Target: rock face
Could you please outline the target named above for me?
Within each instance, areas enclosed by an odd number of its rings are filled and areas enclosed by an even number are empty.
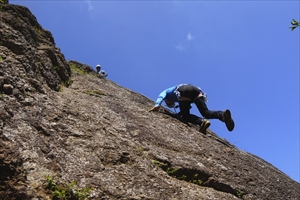
[[[9,3],[9,0],[0,0],[0,3],[7,4]]]
[[[300,199],[300,184],[296,182],[270,164],[256,156],[240,150],[210,130],[206,134],[200,133],[195,125],[182,123],[164,107],[159,113],[146,112],[155,104],[152,100],[102,77],[94,72],[93,68],[75,61],[66,61],[60,50],[56,47],[51,33],[40,26],[36,19],[26,7],[0,3],[1,20],[0,30],[0,199],[58,199],[47,186],[50,179],[63,186],[77,180],[78,188],[88,187],[92,189],[88,194],[88,199],[146,199],[150,200],[177,199],[264,199]]]

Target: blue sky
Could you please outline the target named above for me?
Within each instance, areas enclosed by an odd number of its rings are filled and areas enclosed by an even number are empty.
[[[224,124],[217,120],[211,120],[211,129],[219,135],[242,150],[257,155],[273,165],[298,182],[300,181],[299,168],[299,52],[299,27],[292,32],[289,28],[292,18],[300,22],[299,1],[85,1],[60,1],[10,0],[11,4],[23,5],[29,8],[42,26],[53,34],[56,44],[61,50],[67,60],[75,60],[94,67],[98,64],[109,74],[107,78],[122,86],[142,94],[153,100],[157,98],[161,91],[176,84],[185,83],[190,83],[200,87],[208,94],[208,108],[212,110],[219,110],[230,109],[236,124],[234,132],[228,132]],[[194,104],[191,112],[200,115]]]

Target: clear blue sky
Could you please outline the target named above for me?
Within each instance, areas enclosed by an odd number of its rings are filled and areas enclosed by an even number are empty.
[[[153,100],[157,98],[161,91],[171,86],[182,83],[190,83],[201,87],[208,95],[208,107],[213,110],[222,110],[230,108],[237,127],[233,132],[228,132],[224,124],[217,120],[211,120],[212,124],[210,128],[220,136],[226,139],[240,149],[258,156],[269,162],[299,183],[299,55],[299,27],[292,32],[289,28],[292,18],[300,22],[299,7],[299,1],[172,1],[67,1],[10,0],[11,4],[23,5],[29,8],[42,26],[53,34],[57,46],[65,56],[67,60],[75,60],[94,67],[98,64],[109,74],[107,78],[122,86],[142,94]],[[192,113],[200,115],[193,104]]]

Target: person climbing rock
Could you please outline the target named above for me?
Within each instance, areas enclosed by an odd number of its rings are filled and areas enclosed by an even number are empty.
[[[97,73],[105,77],[109,76],[108,75],[104,70],[101,70],[101,66],[98,64],[96,67]]]
[[[231,115],[231,111],[227,109],[223,111],[219,110],[220,111],[215,111],[209,110],[206,104],[207,100],[207,96],[200,88],[190,84],[181,84],[166,89],[160,93],[158,97],[154,106],[148,112],[154,111],[158,111],[163,101],[165,101],[166,105],[171,108],[175,107],[175,102],[178,102],[180,111],[180,114],[185,121],[200,125],[200,132],[205,133],[207,128],[210,126],[210,122],[206,119],[218,119],[226,124],[228,131],[232,131],[235,125]],[[197,107],[199,111],[204,118],[198,117],[194,115],[190,114],[191,103],[194,103]]]

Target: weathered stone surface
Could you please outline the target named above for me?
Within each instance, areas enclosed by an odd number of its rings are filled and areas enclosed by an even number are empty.
[[[37,89],[42,89],[40,85],[46,85],[50,88],[57,91],[59,90],[61,84],[69,80],[71,73],[69,65],[60,51],[55,45],[52,35],[49,31],[43,29],[36,19],[26,7],[7,4],[3,4],[1,7],[0,40],[0,51],[1,73],[0,71],[1,82],[5,84],[11,84],[17,91],[24,92],[29,89],[35,89],[28,79],[36,80],[40,83]]]
[[[88,199],[158,199],[196,199],[300,199],[300,184],[294,181],[270,164],[256,156],[240,150],[210,130],[206,135],[199,132],[195,125],[185,124],[176,119],[173,114],[164,109],[159,113],[150,113],[146,111],[153,106],[154,102],[146,97],[99,76],[88,66],[75,61],[66,62],[63,55],[55,45],[51,33],[42,28],[28,9],[24,7],[4,4],[0,13],[5,16],[0,26],[0,57],[0,140],[0,199],[51,199],[51,195],[45,186],[46,174],[61,184],[67,184],[75,180],[81,188],[86,186],[93,189]]]
[[[9,0],[0,0],[0,3],[7,4],[9,3]]]

